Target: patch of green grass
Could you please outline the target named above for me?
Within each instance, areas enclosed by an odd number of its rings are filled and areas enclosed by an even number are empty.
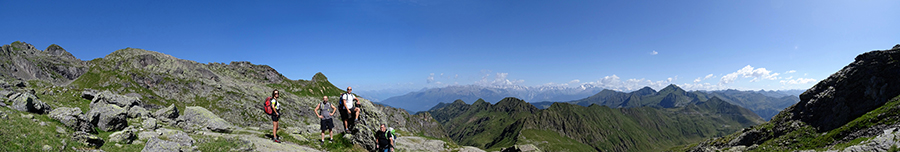
[[[70,150],[73,146],[78,149],[89,149],[85,145],[71,141],[71,134],[73,130],[65,128],[66,134],[61,134],[56,131],[57,127],[66,127],[57,121],[51,119],[45,115],[32,114],[37,122],[27,118],[24,118],[20,115],[29,113],[21,112],[4,107],[0,107],[0,111],[8,116],[4,119],[0,118],[1,125],[0,126],[0,151],[42,151],[43,145],[51,146],[54,151],[58,151],[64,145],[63,140],[67,144],[65,148]],[[44,122],[46,126],[41,126],[39,122]]]
[[[556,132],[543,130],[527,129],[523,129],[518,144],[532,144],[536,146],[540,149],[544,151],[569,151],[573,152],[582,151],[596,151],[590,145],[584,144],[573,139],[563,136]]]
[[[221,152],[222,151],[233,151],[243,148],[240,146],[249,146],[245,142],[240,140],[240,139],[220,137],[196,136],[192,136],[192,138],[199,142],[195,144],[198,148],[198,150],[203,151]]]

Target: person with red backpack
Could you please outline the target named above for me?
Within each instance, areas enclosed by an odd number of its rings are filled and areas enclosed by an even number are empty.
[[[276,88],[270,97],[266,98],[265,103],[265,112],[270,115],[273,122],[273,129],[272,134],[274,142],[279,143],[281,142],[278,140],[277,133],[278,123],[280,118],[280,114],[278,111],[280,105],[277,101],[277,100],[279,96],[279,92]]]

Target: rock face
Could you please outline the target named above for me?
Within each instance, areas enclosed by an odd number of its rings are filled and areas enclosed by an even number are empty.
[[[221,132],[228,133],[232,132],[235,128],[232,124],[228,122],[204,108],[202,107],[191,106],[185,108],[184,114],[177,118],[180,126],[187,130],[197,127],[209,130],[216,132]]]
[[[95,125],[100,129],[104,131],[111,131],[123,129],[127,126],[127,117],[125,109],[113,104],[99,104],[92,107],[91,111],[89,112],[87,116],[90,122]]]
[[[37,49],[32,45],[27,43],[16,41],[11,44],[0,46],[0,60],[10,62],[0,62],[0,77],[16,78],[24,80],[43,80],[57,84],[62,84],[72,81],[85,73],[88,68],[88,63],[77,59],[60,46],[53,44],[43,51]]]
[[[47,104],[38,100],[36,96],[30,93],[18,93],[11,96],[10,99],[13,103],[12,104],[13,108],[20,111],[36,113],[40,114],[44,114],[50,112],[51,110],[50,106]]]
[[[707,151],[733,147],[747,147],[752,149],[756,145],[761,144],[790,135],[795,132],[804,132],[803,128],[811,128],[817,136],[824,136],[829,132],[845,125],[871,111],[883,106],[889,101],[900,94],[900,59],[900,48],[896,47],[890,50],[872,51],[858,55],[852,63],[818,83],[800,95],[800,102],[784,110],[767,123],[759,126],[771,126],[769,127],[759,127],[743,130],[730,139],[723,139],[707,141],[692,149],[698,151]],[[893,124],[876,124],[870,127],[853,128],[842,131],[836,136],[846,138],[837,140],[848,140],[869,136],[870,133],[858,133],[870,130],[878,130],[886,125],[895,125]],[[780,145],[788,145],[799,141],[779,141]],[[878,117],[897,117],[879,115]]]
[[[97,132],[93,129],[94,125],[85,117],[80,108],[61,107],[54,110],[49,113],[49,117],[53,119],[58,120],[66,126],[72,128],[77,131],[81,131],[91,133],[95,133]]]
[[[900,79],[896,79],[900,74],[900,52],[900,48],[891,50],[867,52],[856,57],[854,62],[828,77],[800,95],[801,101],[797,104],[784,110],[786,115],[780,122],[798,120],[806,123],[820,130],[830,130],[840,126],[882,105],[890,99],[900,94]]]
[[[176,108],[174,104],[172,104],[166,108],[160,109],[153,113],[156,119],[171,124],[173,124],[177,121],[175,121],[179,116],[177,106]]]

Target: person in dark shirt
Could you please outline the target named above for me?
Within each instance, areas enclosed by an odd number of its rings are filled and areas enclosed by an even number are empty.
[[[393,137],[389,134],[386,133],[386,128],[384,124],[380,124],[380,130],[379,130],[375,132],[376,144],[376,148],[378,152],[389,152],[393,146]]]

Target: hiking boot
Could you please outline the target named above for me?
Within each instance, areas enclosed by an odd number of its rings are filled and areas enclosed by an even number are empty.
[[[330,137],[329,142],[333,142],[333,138],[331,138]]]
[[[282,142],[277,139],[272,140],[277,143],[281,143]]]

